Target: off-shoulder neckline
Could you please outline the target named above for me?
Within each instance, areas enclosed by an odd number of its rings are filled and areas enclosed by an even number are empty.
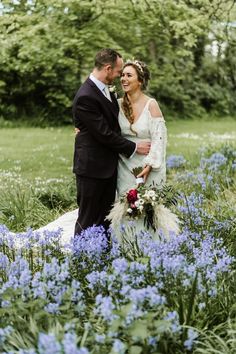
[[[144,107],[137,120],[135,120],[135,122],[131,125],[135,125],[140,119],[143,114],[143,113],[148,106],[148,105],[152,99],[153,100],[155,99],[153,98],[149,98],[144,106]],[[153,117],[150,112],[148,108],[149,117],[155,120],[156,119],[158,119],[158,122],[165,121],[163,116]],[[125,118],[125,114],[122,108],[121,101],[122,103],[122,99],[121,97],[118,101],[120,102],[120,109],[122,112]]]

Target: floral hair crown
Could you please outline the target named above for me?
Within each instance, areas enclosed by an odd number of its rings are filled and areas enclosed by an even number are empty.
[[[136,66],[137,68],[138,66],[138,68],[143,74],[143,68],[139,61],[135,60],[126,60],[128,61],[124,64],[132,64]]]

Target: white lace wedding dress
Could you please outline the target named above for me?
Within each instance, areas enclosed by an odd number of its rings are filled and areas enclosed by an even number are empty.
[[[166,182],[166,155],[167,133],[164,119],[162,116],[158,117],[152,117],[149,110],[149,105],[152,99],[149,99],[146,104],[141,114],[132,126],[132,130],[136,131],[136,134],[130,130],[130,124],[123,112],[121,105],[121,100],[118,100],[120,108],[119,118],[119,122],[122,132],[122,136],[137,143],[141,141],[151,141],[151,148],[149,154],[145,156],[138,154],[134,154],[131,158],[127,158],[122,155],[120,155],[118,170],[117,191],[119,196],[126,192],[128,190],[135,187],[137,181],[131,171],[133,168],[141,166],[150,165],[152,169],[145,184],[150,186],[153,182],[159,186]]]
[[[158,230],[154,231],[151,227],[147,230],[144,224],[144,218],[140,218],[132,220],[127,216],[125,216],[124,204],[119,202],[120,196],[124,196],[127,191],[136,187],[136,179],[132,171],[134,167],[144,167],[149,164],[152,168],[145,185],[150,186],[154,184],[156,187],[160,187],[166,182],[166,156],[167,132],[163,116],[157,117],[152,117],[149,108],[150,103],[152,99],[149,99],[146,104],[141,114],[132,126],[132,131],[130,128],[130,124],[125,116],[121,106],[121,100],[119,100],[120,111],[119,116],[119,122],[122,132],[122,136],[137,143],[141,141],[151,141],[150,153],[146,156],[136,154],[129,159],[120,154],[118,169],[117,191],[118,193],[116,202],[108,217],[111,223],[115,235],[119,242],[126,240],[132,240],[143,231],[147,231],[151,234],[153,239],[160,240],[160,229],[168,239],[170,232],[178,233],[178,220],[176,215],[162,205],[159,205],[156,210],[158,210]]]
[[[61,245],[64,245],[69,244],[74,235],[74,231],[75,225],[78,215],[78,209],[75,209],[64,214],[55,220],[48,224],[42,227],[35,231],[42,232],[47,230],[50,231],[55,231],[59,229],[61,229],[61,240],[60,238]]]

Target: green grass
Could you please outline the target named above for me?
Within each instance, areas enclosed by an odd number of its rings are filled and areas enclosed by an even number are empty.
[[[21,175],[25,179],[32,180],[37,177],[44,179],[67,177],[72,177],[72,168],[73,154],[74,136],[73,127],[51,128],[32,128],[21,127],[17,128],[0,128],[0,170],[15,171]],[[233,143],[236,139],[236,120],[224,119],[220,121],[188,121],[180,120],[167,122],[168,134],[168,143],[167,154],[181,154],[190,160],[194,160],[198,148],[211,144],[217,144],[226,143],[228,140],[220,140],[219,136],[209,136],[209,132],[216,135],[223,134],[231,134],[229,142]],[[187,137],[182,134],[194,134]]]
[[[14,169],[20,173],[25,179],[34,179],[35,177],[48,178],[58,178],[72,175],[72,169],[73,149],[74,137],[73,128],[64,127],[62,128],[47,128],[43,129],[39,128],[25,128],[4,128],[0,130],[0,139],[1,143],[0,158],[0,165],[2,170],[10,170]]]
[[[217,121],[187,120],[179,120],[175,121],[167,122],[168,134],[168,141],[167,154],[179,154],[184,155],[186,159],[194,161],[195,155],[199,148],[201,148],[205,146],[214,145],[220,146],[223,143],[228,143],[236,145],[236,121],[228,118],[229,119],[215,120]],[[191,134],[187,139],[185,136],[185,134]]]

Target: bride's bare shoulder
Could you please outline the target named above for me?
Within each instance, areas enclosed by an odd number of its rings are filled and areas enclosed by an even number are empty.
[[[163,115],[161,111],[157,101],[155,99],[151,99],[149,103],[149,107],[148,108],[151,116],[155,118],[163,117]]]

